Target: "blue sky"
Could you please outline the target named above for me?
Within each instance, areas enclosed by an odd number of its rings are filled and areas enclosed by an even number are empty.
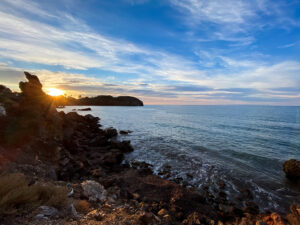
[[[52,87],[64,89],[70,95],[76,96],[80,94],[88,96],[103,94],[120,95],[133,95],[139,97],[147,104],[257,104],[280,105],[300,105],[300,1],[266,0],[127,0],[59,0],[48,1],[19,0],[0,0],[0,82],[17,91],[17,82],[24,79],[22,71],[27,70],[38,75],[44,84],[45,89]]]

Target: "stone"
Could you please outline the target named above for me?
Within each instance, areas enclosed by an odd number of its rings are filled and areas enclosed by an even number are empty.
[[[106,128],[104,131],[105,135],[107,138],[111,138],[117,136],[118,134],[117,130],[115,128],[109,127],[111,128]]]
[[[290,224],[293,225],[299,225],[300,223],[300,204],[296,204],[298,205],[291,205],[290,208],[291,213],[287,215],[287,218]]]
[[[89,107],[87,108],[78,109],[78,111],[89,111],[93,110]]]
[[[300,161],[298,161],[295,159],[291,159],[286,161],[285,161],[283,165],[283,169],[286,175],[289,179],[296,180],[300,179]]]
[[[68,208],[70,215],[74,218],[78,218],[79,216],[73,204],[70,204],[69,208]]]
[[[165,209],[161,209],[157,214],[160,216],[163,216],[167,214],[167,211]]]
[[[4,106],[0,105],[0,116],[6,116],[6,108],[5,110]]]
[[[121,130],[118,132],[122,135],[129,135],[127,134],[132,133],[132,131],[128,130]]]
[[[41,206],[37,209],[39,210],[39,215],[38,213],[35,217],[35,219],[47,219],[47,218],[58,214],[59,213],[57,209],[53,207],[47,206]]]
[[[81,186],[83,190],[83,195],[89,199],[91,201],[95,202],[99,201],[102,202],[106,199],[107,195],[107,192],[103,186],[97,182],[92,180],[87,180],[83,182],[82,181]]]
[[[281,216],[277,213],[273,213],[270,215],[265,217],[264,220],[268,225],[286,225],[286,224]]]

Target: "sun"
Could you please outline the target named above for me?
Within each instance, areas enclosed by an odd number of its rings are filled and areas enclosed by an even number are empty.
[[[64,95],[65,92],[62,90],[55,88],[49,88],[48,90],[48,94],[51,96],[57,96]]]

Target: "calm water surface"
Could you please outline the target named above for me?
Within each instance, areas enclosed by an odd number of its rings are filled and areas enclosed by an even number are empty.
[[[189,184],[199,187],[206,185],[214,192],[220,180],[224,180],[226,184],[226,191],[232,198],[237,197],[239,188],[247,187],[255,194],[255,202],[263,209],[279,210],[284,211],[293,202],[300,202],[300,191],[286,179],[282,170],[282,163],[286,160],[292,158],[300,159],[300,107],[246,106],[155,106],[133,107],[105,107],[97,106],[92,108],[92,112],[80,112],[80,114],[90,114],[100,117],[103,127],[116,127],[114,128],[134,131],[129,135],[121,138],[130,139],[135,149],[127,158],[145,161],[154,165],[155,172],[165,165],[170,165],[172,169],[172,177],[183,177]],[[66,107],[65,111],[81,107]],[[194,177],[186,176],[187,173]]]

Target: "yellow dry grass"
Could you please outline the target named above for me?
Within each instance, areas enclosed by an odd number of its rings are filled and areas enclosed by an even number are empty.
[[[64,206],[67,200],[67,188],[63,187],[59,187],[49,183],[43,184],[36,184],[29,186],[28,182],[23,174],[19,173],[15,173],[11,174],[5,175],[0,176],[0,214],[11,214],[26,210],[30,210],[37,207],[41,205],[54,206],[52,207],[60,208]]]

